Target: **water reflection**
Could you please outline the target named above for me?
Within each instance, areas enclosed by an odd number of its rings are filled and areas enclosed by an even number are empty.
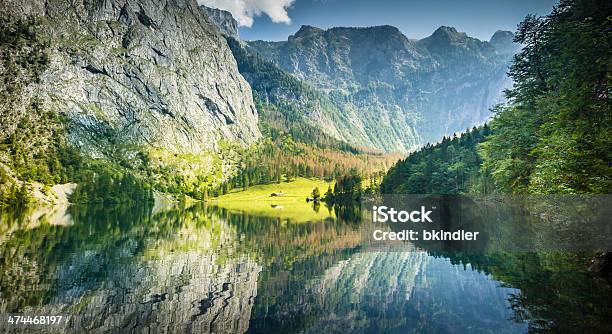
[[[370,247],[363,234],[372,227],[361,221],[361,208],[348,206],[318,209],[336,213],[322,221],[294,223],[286,219],[260,216],[206,205],[168,206],[125,207],[77,206],[49,211],[39,209],[1,213],[0,263],[0,313],[51,314],[71,315],[59,329],[68,332],[211,332],[215,333],[330,332],[411,332],[458,333],[467,332],[520,333],[530,330],[583,329],[610,330],[610,289],[607,284],[588,278],[578,264],[585,258],[575,254],[540,254],[470,253],[436,249],[406,252],[383,251]],[[3,322],[3,331],[30,332],[32,327],[9,327]],[[581,316],[567,316],[573,312]]]
[[[476,332],[509,333],[525,332],[526,325],[509,320],[512,314],[506,298],[517,290],[500,287],[498,282],[475,271],[452,265],[446,259],[434,258],[423,252],[358,252],[328,268],[319,277],[303,282],[295,273],[288,273],[292,289],[263,310],[257,308],[251,319],[250,331],[262,333],[277,332],[341,332],[384,333],[427,332],[454,333]]]

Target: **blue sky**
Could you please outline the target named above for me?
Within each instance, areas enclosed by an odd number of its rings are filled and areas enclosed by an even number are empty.
[[[230,10],[243,26],[240,29],[241,38],[247,40],[286,40],[288,36],[296,32],[304,24],[325,28],[340,26],[369,26],[386,24],[396,26],[409,38],[422,38],[428,36],[441,25],[452,26],[473,36],[487,41],[496,30],[509,30],[514,31],[518,23],[528,14],[546,15],[558,1],[550,0],[420,0],[274,0],[198,0],[210,6]]]

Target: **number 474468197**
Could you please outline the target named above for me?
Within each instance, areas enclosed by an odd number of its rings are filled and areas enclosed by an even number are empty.
[[[28,325],[56,325],[60,324],[63,316],[59,315],[55,316],[43,315],[30,316],[32,315],[8,315],[8,324],[21,325],[19,324]]]

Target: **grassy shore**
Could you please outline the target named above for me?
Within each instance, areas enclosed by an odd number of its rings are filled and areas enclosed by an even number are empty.
[[[321,204],[318,212],[315,211],[312,203],[307,203],[306,199],[311,193],[314,188],[318,187],[323,195],[332,184],[319,179],[310,179],[298,177],[293,181],[253,186],[245,190],[235,189],[229,193],[209,201],[209,203],[228,209],[243,211],[257,215],[277,217],[295,222],[300,222],[320,220],[333,215],[333,209],[331,213],[324,204]],[[271,196],[272,193],[279,193],[284,194],[281,196]]]

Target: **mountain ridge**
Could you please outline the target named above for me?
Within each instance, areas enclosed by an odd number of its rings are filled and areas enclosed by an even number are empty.
[[[336,27],[325,29],[305,25],[283,42],[247,41],[247,48],[272,62],[298,79],[329,95],[345,113],[352,115],[353,130],[343,134],[344,138],[354,145],[358,138],[351,138],[351,132],[368,136],[369,145],[389,151],[411,151],[428,142],[434,142],[443,137],[484,122],[491,116],[489,108],[495,104],[504,101],[503,91],[512,85],[505,72],[511,57],[509,52],[498,52],[490,42],[476,39],[451,27],[443,26],[435,30],[431,36],[418,40],[408,39],[398,28],[387,25],[368,27]]]

